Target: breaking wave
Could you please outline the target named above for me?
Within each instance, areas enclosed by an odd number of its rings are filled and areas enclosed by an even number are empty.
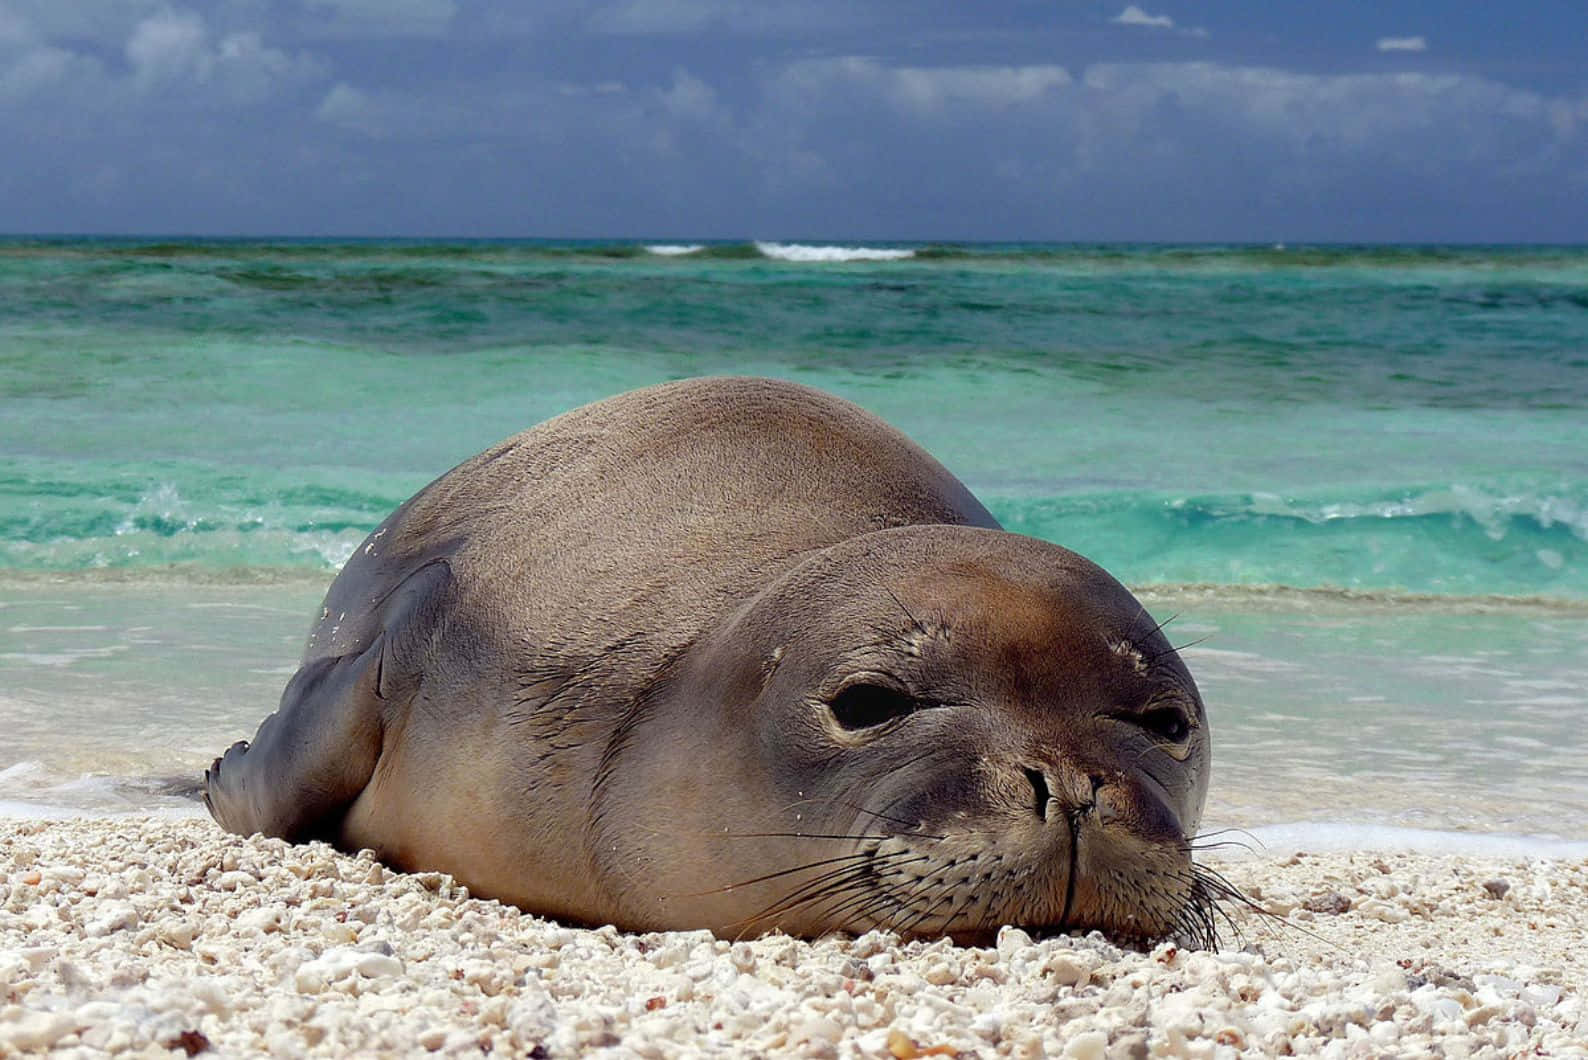
[[[774,260],[802,263],[850,262],[861,261],[871,262],[904,260],[914,257],[915,250],[907,248],[852,247],[757,241],[754,245],[761,255]]]
[[[1373,592],[1386,591],[1468,596],[1499,595],[1588,600],[1588,497],[1504,492],[1455,486],[1413,488],[1363,497],[1246,495],[1181,496],[1120,493],[1050,497],[983,497],[1008,530],[1058,542],[1097,561],[1132,585],[1280,586]]]
[[[1588,600],[1588,492],[1442,485],[1344,495],[1319,491],[1283,496],[1262,493],[1189,496],[1126,490],[1087,494],[978,491],[1007,529],[1063,544],[1097,561],[1128,584],[1260,587]],[[25,490],[40,500],[0,515],[0,570],[33,571],[189,569],[196,574],[230,567],[326,572],[337,568],[419,481],[308,484],[282,480],[240,483],[202,479],[184,483],[158,482],[131,493],[108,482],[29,482]]]

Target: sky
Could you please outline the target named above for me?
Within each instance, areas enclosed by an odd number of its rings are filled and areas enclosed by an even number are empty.
[[[1588,5],[1581,0],[1205,0],[1043,0],[220,0],[0,0],[0,232],[229,235],[986,240],[1588,242]]]

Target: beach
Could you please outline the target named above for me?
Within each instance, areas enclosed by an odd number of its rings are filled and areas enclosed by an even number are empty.
[[[1280,851],[1212,863],[1274,916],[1233,909],[1219,951],[1181,949],[1167,941],[1145,952],[1122,950],[1098,935],[1037,939],[1009,927],[986,949],[872,933],[857,938],[721,940],[701,931],[636,935],[568,927],[474,898],[441,874],[404,875],[321,846],[225,835],[204,818],[128,816],[0,822],[0,1053],[283,1055],[724,1056],[899,1057],[927,1056],[1208,1057],[1256,1055],[1509,1057],[1584,1055],[1588,1048],[1588,860]]]
[[[1588,956],[1588,451],[1583,448],[1588,250],[1566,247],[811,244],[790,242],[11,239],[0,246],[0,1054],[371,1055],[687,1055],[1586,1056]],[[1096,937],[1034,939],[1008,928],[989,949],[891,937],[719,940],[697,933],[634,935],[555,924],[466,895],[442,876],[396,874],[364,857],[223,834],[181,789],[275,708],[334,573],[392,508],[449,467],[509,435],[586,402],[670,379],[735,372],[788,378],[848,398],[896,425],[962,479],[1006,528],[1076,549],[1125,582],[1180,650],[1206,704],[1214,761],[1197,855],[1268,912],[1232,905],[1216,952],[1162,943],[1138,953]]]

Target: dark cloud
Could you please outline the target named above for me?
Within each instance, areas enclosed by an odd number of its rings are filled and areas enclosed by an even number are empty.
[[[30,145],[0,168],[0,227],[14,231],[184,231],[402,234],[1061,239],[1588,239],[1588,96],[1543,77],[1536,83],[1406,55],[1413,68],[1354,68],[1346,57],[1324,70],[1234,54],[1223,30],[1192,38],[1156,7],[1096,7],[1069,18],[1053,5],[993,4],[980,25],[960,5],[773,5],[736,0],[628,0],[592,5],[555,0],[510,11],[469,0],[313,0],[192,5],[0,0],[0,115],[12,142]],[[1359,60],[1376,31],[1364,26],[1349,46]],[[1154,49],[1120,62],[1131,40]]]

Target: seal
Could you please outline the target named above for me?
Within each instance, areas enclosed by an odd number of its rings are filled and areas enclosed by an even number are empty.
[[[444,871],[480,894],[566,921],[642,930],[707,928],[726,938],[777,930],[799,936],[887,927],[905,934],[981,938],[1006,923],[1044,930],[1097,929],[1127,937],[1211,936],[1212,880],[1190,857],[1209,777],[1210,743],[1203,704],[1192,677],[1140,602],[1097,565],[1057,545],[1006,532],[958,480],[906,437],[863,409],[810,388],[767,379],[708,378],[639,390],[569,412],[503,442],[445,474],[397,509],[358,549],[333,583],[278,710],[206,771],[206,805],[225,829],[369,849],[397,869]]]

